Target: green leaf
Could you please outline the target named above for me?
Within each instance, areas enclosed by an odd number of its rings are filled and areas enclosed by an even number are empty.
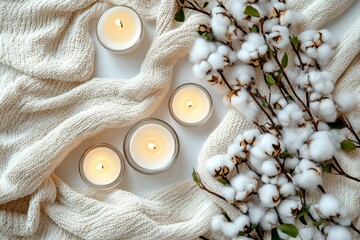
[[[305,205],[297,215],[297,218],[299,218],[303,217],[308,214],[310,207],[310,206]]]
[[[193,169],[192,176],[194,182],[199,185],[200,183],[200,179],[199,179],[197,174],[195,170],[196,169]]]
[[[291,39],[291,42],[294,47],[298,52],[300,44],[298,37],[297,39],[297,36],[293,35]]]
[[[184,12],[181,8],[180,10],[176,12],[175,17],[174,19],[179,22],[183,22],[185,21],[185,17]]]
[[[203,5],[203,8],[206,8],[208,6],[209,2],[205,2]]]
[[[332,164],[330,163],[328,164],[326,164],[323,168],[323,172],[331,173],[332,168]]]
[[[239,231],[237,235],[238,237],[243,236],[245,236],[245,232],[243,231]]]
[[[299,232],[296,226],[292,224],[283,224],[279,226],[278,225],[277,229],[286,234],[289,235],[289,236],[294,238],[298,236]]]
[[[246,7],[243,13],[248,16],[260,18],[260,13],[259,15],[258,9],[257,11],[254,7],[250,6],[246,6]]]
[[[274,58],[274,51],[269,48],[267,49],[269,50],[267,50],[271,58]]]
[[[267,82],[268,86],[272,86],[276,84],[274,83],[276,83],[274,78],[269,74],[266,74],[266,84]]]
[[[293,97],[289,95],[288,94],[285,98],[288,102],[293,101],[294,101]]]
[[[288,56],[286,52],[285,53],[283,56],[281,63],[283,69],[285,69],[287,67],[288,63]]]
[[[228,222],[231,222],[231,220],[227,213],[226,212],[222,212],[223,215]]]
[[[327,124],[328,126],[333,129],[341,129],[345,128],[345,124],[344,123],[341,119],[342,118],[338,118],[334,121],[336,122],[328,123]]]
[[[257,224],[251,223],[250,228],[250,229],[254,229],[259,225]]]
[[[214,41],[215,39],[215,38],[211,33],[205,32],[201,34],[201,37],[208,41]]]
[[[262,105],[264,108],[268,108],[270,106],[267,102],[263,102]]]
[[[259,29],[257,25],[255,24],[251,27],[250,31],[251,29],[251,32],[259,33]]]
[[[271,232],[271,240],[281,240],[281,239],[278,233],[276,228],[273,228]]]
[[[216,180],[219,180],[217,181],[224,185],[228,185],[227,184],[226,180],[225,180],[221,178],[220,178]]]
[[[216,1],[218,2],[218,5],[216,6],[220,7],[225,8],[224,4],[220,1]]]
[[[315,227],[318,227],[323,224],[323,221],[314,221],[313,224]]]
[[[300,222],[301,222],[305,225],[307,225],[307,220],[306,222],[305,216],[301,216],[303,217],[299,217]]]
[[[348,153],[354,150],[355,148],[356,150],[356,145],[352,142],[349,140],[343,140],[340,144],[341,148],[343,151]]]
[[[292,158],[293,157],[293,153],[285,151],[283,152],[278,156],[283,159],[289,158]]]

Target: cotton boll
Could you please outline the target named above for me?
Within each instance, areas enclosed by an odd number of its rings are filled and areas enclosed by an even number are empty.
[[[223,227],[221,226],[225,223],[225,219],[223,215],[217,215],[213,217],[211,221],[211,227],[212,231],[218,231]]]
[[[307,30],[305,31],[301,33],[300,33],[298,37],[301,42],[312,41],[313,38],[317,31],[315,30]]]
[[[231,187],[225,187],[220,190],[221,195],[229,202],[232,202],[234,200],[235,196],[235,189]]]
[[[201,64],[194,64],[192,68],[192,70],[196,78],[200,79],[204,79],[207,75],[206,72],[202,71],[199,66]]]
[[[353,94],[352,93],[340,92],[341,93],[337,93],[334,97],[334,100],[336,104],[338,110],[343,113],[349,113],[355,108],[358,103],[357,97]]]
[[[231,102],[231,106],[245,116],[249,121],[253,121],[257,113],[259,108],[258,107],[249,94],[246,90],[241,89],[237,94],[232,95],[230,102]]]
[[[206,161],[206,168],[209,174],[213,175],[214,176],[222,175],[226,175],[233,169],[234,165],[231,159],[231,156],[227,155],[215,155],[215,156]]]
[[[318,210],[319,210],[321,215],[325,218],[334,217],[337,215],[340,210],[340,203],[337,198],[330,194],[323,194],[318,204]]]
[[[304,70],[308,70],[312,68],[316,65],[315,59],[311,58],[305,54],[301,52],[299,54],[301,59],[304,66]],[[301,64],[297,56],[295,55],[293,59],[295,65],[300,67],[301,65]]]
[[[225,236],[229,237],[233,237],[237,235],[238,231],[237,226],[232,222],[224,222],[222,225],[221,230],[224,234]]]
[[[241,144],[234,142],[236,143],[234,143],[230,145],[229,146],[227,150],[227,154],[233,157],[238,156],[242,158],[245,158],[246,157],[246,153],[244,151],[244,147],[242,146],[239,145]]]
[[[329,30],[325,29],[323,29],[319,31],[321,34],[322,40],[326,43],[330,45],[330,47],[334,48],[335,47],[339,44],[338,40],[333,33],[332,34]]]
[[[299,163],[300,162],[299,158],[295,157],[291,158],[287,158],[284,163],[284,167],[286,170],[290,170],[295,169],[295,168]]]
[[[281,169],[281,168],[278,162],[274,160],[270,159],[271,160],[264,161],[261,167],[262,172],[268,176],[274,176],[279,174]]]
[[[237,227],[238,231],[245,231],[250,228],[250,221],[249,216],[248,216],[244,214],[242,215],[240,215],[234,222],[234,223]]]
[[[313,71],[308,73],[308,77],[309,81],[313,88],[313,91],[317,92],[323,95],[326,95],[332,93],[334,89],[334,85],[335,79],[334,75],[330,72],[326,71]]]
[[[283,49],[288,46],[290,42],[289,37],[289,30],[287,27],[278,25],[276,25],[272,27],[271,32],[266,35],[267,37],[267,39],[271,45],[275,46],[276,48]]]
[[[248,144],[253,144],[256,138],[257,137],[262,134],[261,133],[258,129],[255,128],[255,129],[248,130],[246,131],[242,134],[243,138],[246,142]]]
[[[222,69],[226,66],[230,64],[229,63],[226,58],[217,52],[215,53],[210,54],[209,59],[208,57],[208,62],[212,68],[213,69],[218,70]]]
[[[331,159],[333,157],[334,153],[334,147],[332,143],[331,134],[330,135],[328,131],[318,131],[311,135],[310,140],[309,148],[310,152],[310,158],[315,161],[320,162]]]
[[[266,212],[264,216],[261,218],[260,223],[261,228],[266,231],[269,231],[277,225],[278,225],[278,217],[276,211],[274,209],[270,209],[270,210]]]
[[[293,182],[300,187],[305,189],[307,190],[311,190],[322,184],[321,172],[321,168],[319,166],[312,162],[307,159],[302,159],[299,164],[295,169],[295,174],[293,177]]]
[[[201,62],[203,60],[207,59],[208,56],[212,53],[216,51],[216,47],[214,43],[206,41],[205,39],[201,38],[197,38],[189,54],[189,58],[190,62],[197,63]]]
[[[293,195],[296,193],[295,189],[295,185],[291,183],[285,183],[281,185],[279,191],[281,195],[281,196],[286,197]]]
[[[318,204],[311,204],[309,209],[309,213],[312,217],[313,218],[317,221],[320,221],[321,219],[321,217],[319,215]]]
[[[266,33],[270,33],[272,28],[276,25],[280,24],[279,23],[279,19],[277,18],[273,18],[269,19],[268,18],[265,22],[264,20],[263,27],[263,31]]]
[[[281,14],[280,19],[280,24],[283,26],[288,26],[289,24],[294,25],[300,23],[303,19],[304,18],[303,15],[298,12],[293,11],[289,10],[283,13],[285,14]]]
[[[265,210],[264,207],[260,206],[253,205],[255,206],[249,206],[249,214],[250,222],[253,224],[258,224],[264,215],[265,214]]]
[[[315,112],[319,119],[325,122],[333,122],[335,121],[337,117],[337,113],[335,104],[332,99],[326,98],[325,99],[321,99],[318,101],[310,102],[310,107],[311,111]]]
[[[274,207],[278,205],[281,201],[280,194],[277,187],[275,185],[269,184],[265,184],[258,190],[259,198],[262,204],[266,207]]]
[[[250,63],[252,60],[257,59],[267,53],[267,46],[264,40],[260,34],[256,33],[250,33],[246,36],[246,40],[242,45],[240,50],[239,50],[237,55],[239,59],[245,63]]]
[[[303,119],[304,114],[301,108],[295,103],[289,103],[286,107],[281,110],[278,111],[278,119],[281,125],[287,127],[285,126],[294,125],[298,125],[299,122],[305,119]]]
[[[276,66],[274,62],[275,61],[269,61],[265,63],[264,62],[263,68],[265,73],[271,73],[275,71],[276,70]]]
[[[225,9],[221,7],[215,7],[213,8],[212,8],[210,25],[213,33],[214,34],[216,38],[226,41],[227,40],[226,37],[227,30],[231,22],[230,18],[227,16],[225,15],[227,14]]]
[[[230,182],[231,182],[231,186],[235,189],[236,193],[235,198],[239,201],[243,200],[249,195],[257,190],[258,183],[258,179],[256,175],[256,174],[251,171],[246,171],[248,172],[241,173],[232,178]]]
[[[202,80],[206,79],[208,75],[211,71],[211,67],[209,63],[208,62],[204,60],[205,61],[202,61],[198,64],[194,64],[192,69],[195,76],[196,77],[201,80]]]
[[[255,70],[252,66],[245,64],[235,64],[237,65],[233,65],[231,69],[230,67],[228,74],[228,78],[227,76],[229,83],[233,86],[246,86],[250,84],[254,79],[256,75]]]
[[[318,58],[318,62],[321,66],[325,66],[329,63],[335,52],[330,46],[331,45],[325,44],[323,44],[317,48]]]
[[[272,156],[276,156],[280,154],[280,153],[284,151],[284,147],[282,143],[277,137],[273,135],[268,133],[265,133],[257,137],[257,141],[255,145],[251,150],[251,153],[256,157],[260,159],[264,159],[264,160]]]
[[[347,217],[341,218],[334,218],[333,220],[337,223],[343,226],[348,227],[351,225],[352,221],[350,217],[348,215]]]
[[[352,236],[349,230],[346,228],[342,226],[326,226],[324,229],[324,231],[326,236],[326,240],[351,240],[352,238]]]
[[[314,238],[315,231],[314,228],[308,227],[309,228],[305,228],[299,229],[299,235],[295,238],[291,238],[288,240],[313,240]],[[320,240],[319,238],[318,240]]]
[[[241,21],[242,20],[246,17],[244,13],[243,13],[245,9],[245,5],[240,1],[234,0],[230,2],[229,6],[229,10],[233,16],[237,21]]]
[[[297,213],[301,210],[302,206],[300,201],[299,200],[285,199],[278,205],[277,209],[282,219],[283,218],[292,218],[296,217]]]

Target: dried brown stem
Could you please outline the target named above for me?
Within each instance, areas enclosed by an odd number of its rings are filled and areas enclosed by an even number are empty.
[[[303,101],[298,95],[292,85],[289,78],[288,77],[280,62],[278,58],[278,54],[276,49],[274,49],[274,58],[282,73],[291,91],[294,95],[295,97],[300,103],[308,114],[310,118],[311,122],[314,127],[315,131],[318,131],[318,127],[316,122],[310,110]]]

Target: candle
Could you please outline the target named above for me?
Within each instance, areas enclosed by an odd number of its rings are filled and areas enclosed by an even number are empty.
[[[202,124],[208,120],[212,112],[212,100],[209,93],[201,86],[196,84],[189,83],[181,86],[177,88],[171,96],[169,104],[170,112],[174,119],[178,122],[184,125],[191,126]]]
[[[130,129],[125,138],[124,151],[125,156],[129,164],[137,171],[147,174],[152,174],[164,171],[170,167],[174,162],[178,154],[179,147],[178,138],[173,128],[166,123],[158,119],[144,119],[144,120],[136,124]]]
[[[97,27],[97,36],[100,43],[106,48],[114,52],[125,54],[130,53],[134,51],[141,45],[143,38],[143,25],[141,20],[139,16],[136,11],[131,8],[123,6],[118,6],[109,9],[102,14],[98,22]]]
[[[116,148],[108,144],[103,143],[101,144],[97,144],[90,147],[85,151],[81,158],[79,166],[80,174],[85,183],[92,187],[100,189],[109,189],[115,187],[121,180],[124,174],[125,165],[124,160],[122,156]]]

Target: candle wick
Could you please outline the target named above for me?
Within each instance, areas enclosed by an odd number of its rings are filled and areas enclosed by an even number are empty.
[[[121,27],[122,29],[124,27],[122,22],[121,19],[116,19],[115,22],[116,25]]]

